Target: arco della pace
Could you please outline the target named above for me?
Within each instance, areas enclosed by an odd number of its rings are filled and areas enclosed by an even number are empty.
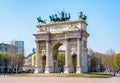
[[[87,39],[89,35],[87,32],[87,26],[86,19],[84,19],[85,15],[81,12],[78,20],[70,21],[69,19],[64,21],[65,17],[64,15],[64,19],[63,19],[62,14],[66,15],[65,14],[64,12],[61,12],[61,19],[60,17],[58,21],[57,18],[51,19],[51,21],[50,23],[42,22],[44,20],[38,19],[39,22],[37,26],[37,32],[33,35],[35,36],[36,48],[36,62],[35,69],[34,73],[57,73],[59,72],[58,65],[58,48],[62,45],[64,45],[66,49],[65,50],[65,58],[64,73],[86,73],[88,72],[87,61],[87,55],[88,57],[87,50],[88,52],[87,45]]]

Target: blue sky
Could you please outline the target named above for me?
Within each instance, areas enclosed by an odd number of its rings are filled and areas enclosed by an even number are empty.
[[[32,48],[35,47],[35,43],[34,41],[35,39],[33,35],[36,31],[36,26],[37,22],[36,18],[39,16],[40,16],[44,19],[50,20],[49,19],[49,15],[56,13],[59,11],[62,11],[63,9],[67,12],[70,12],[71,14],[71,20],[77,20],[78,18],[78,12],[82,11],[86,14],[88,19],[87,18],[88,27],[87,31],[88,31],[90,35],[88,39],[88,48],[92,48],[94,50],[99,52],[106,53],[107,50],[111,49],[111,48],[115,50],[115,52],[120,52],[120,39],[119,35],[120,31],[120,0],[0,0],[0,43],[3,42],[8,43],[12,40],[24,40],[25,44],[25,48],[26,54],[32,53],[31,52]]]

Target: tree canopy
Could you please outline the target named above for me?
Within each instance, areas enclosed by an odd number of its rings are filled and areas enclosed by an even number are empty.
[[[114,63],[116,68],[120,69],[120,53],[119,53],[115,55],[114,59]]]
[[[10,54],[6,52],[0,52],[0,72],[3,73],[9,73],[16,72],[16,73],[20,70],[22,70],[22,68],[24,61],[23,62],[24,56],[23,55],[17,54]]]
[[[63,72],[65,63],[65,54],[60,53],[59,55],[58,53],[58,66],[61,72]]]

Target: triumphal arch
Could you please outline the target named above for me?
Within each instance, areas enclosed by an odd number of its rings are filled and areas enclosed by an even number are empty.
[[[88,71],[87,64],[87,38],[89,35],[87,32],[87,26],[85,14],[84,16],[82,12],[81,12],[78,20],[72,21],[70,21],[70,16],[71,15],[67,14],[69,16],[65,17],[65,14],[62,10],[60,17],[62,18],[55,18],[49,17],[51,18],[51,22],[50,23],[46,23],[43,19],[42,21],[41,18],[37,18],[40,23],[38,23],[37,27],[37,31],[34,35],[36,39],[35,41],[36,43],[36,61],[35,72],[33,73],[50,73],[59,72],[58,65],[58,48],[62,45],[64,45],[66,49],[65,54],[65,58],[64,73],[81,73],[85,73]],[[76,59],[76,64],[73,68],[74,61],[75,63],[74,59]],[[74,69],[76,69],[76,71],[74,72]],[[63,15],[64,13],[64,16],[62,16]]]

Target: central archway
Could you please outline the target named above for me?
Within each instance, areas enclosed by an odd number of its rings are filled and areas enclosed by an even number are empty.
[[[65,59],[65,47],[63,43],[59,42],[58,42],[54,44],[52,50],[53,64],[53,72],[55,73],[59,73],[64,71],[64,67],[65,63],[64,64]],[[62,50],[61,48],[62,45]],[[64,46],[64,51],[63,49]],[[64,60],[62,60],[63,58]],[[59,48],[60,48],[60,49],[59,50]]]

